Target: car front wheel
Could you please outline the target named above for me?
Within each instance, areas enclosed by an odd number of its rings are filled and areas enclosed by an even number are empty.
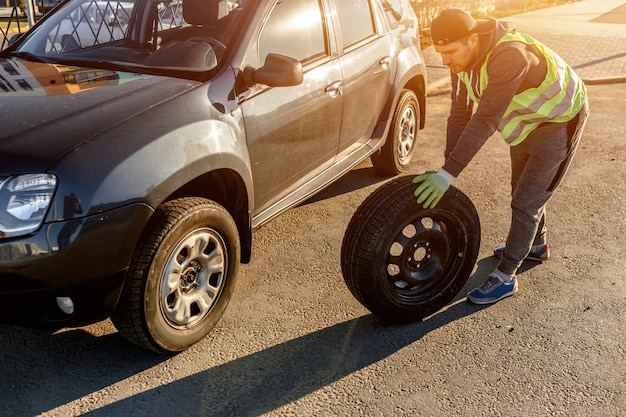
[[[395,323],[404,323],[416,321],[434,313],[450,302],[466,283],[477,259],[480,242],[480,223],[474,204],[459,190],[452,185],[434,209],[425,209],[416,203],[413,193],[417,185],[412,183],[412,176],[403,176],[389,182],[375,190],[357,209],[347,227],[341,249],[341,266],[345,282],[353,295],[370,311],[385,321]]]
[[[183,198],[165,203],[157,209],[151,227],[144,236],[133,257],[123,292],[112,320],[119,332],[130,341],[145,348],[162,353],[170,353],[184,350],[204,338],[220,319],[229,301],[234,287],[240,256],[240,246],[236,224],[226,209],[212,201],[200,198]]]

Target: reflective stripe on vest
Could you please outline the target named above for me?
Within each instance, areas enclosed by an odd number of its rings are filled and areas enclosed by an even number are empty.
[[[540,86],[528,89],[514,96],[505,113],[499,125],[498,130],[506,142],[512,146],[519,144],[540,124],[544,122],[565,122],[574,118],[581,109],[586,97],[586,88],[583,83],[571,69],[559,56],[544,45],[531,37],[521,33],[514,32],[503,36],[496,44],[513,41],[521,42],[535,47],[543,56],[547,63],[547,69],[546,76]],[[471,80],[466,72],[459,73],[459,77],[467,88],[469,96],[474,102],[479,103],[480,97],[486,88],[488,83],[487,64],[493,48],[487,55],[480,69],[480,79],[477,87],[478,96],[471,86]]]

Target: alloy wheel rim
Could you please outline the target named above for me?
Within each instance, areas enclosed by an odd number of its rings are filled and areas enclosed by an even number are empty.
[[[410,155],[415,139],[416,119],[414,110],[411,106],[407,106],[404,111],[400,120],[400,128],[398,134],[398,155],[401,161],[405,159]]]
[[[161,277],[161,285],[159,303],[161,313],[165,320],[173,327],[179,329],[194,326],[207,317],[218,299],[224,287],[227,268],[227,253],[225,244],[220,234],[209,228],[202,228],[194,231],[181,239],[169,256]]]

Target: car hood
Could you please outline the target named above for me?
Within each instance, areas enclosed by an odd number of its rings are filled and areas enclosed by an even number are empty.
[[[0,60],[0,175],[45,171],[62,156],[107,129],[148,109],[198,85],[196,81],[99,69],[66,66],[18,60]]]

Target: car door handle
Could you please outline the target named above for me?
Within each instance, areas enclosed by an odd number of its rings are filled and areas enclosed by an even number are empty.
[[[343,85],[342,81],[337,81],[325,87],[325,93],[329,95],[331,98],[335,98],[338,96],[343,94]]]
[[[381,59],[380,58],[379,64],[383,71],[385,71],[389,69],[390,57],[385,57]]]

